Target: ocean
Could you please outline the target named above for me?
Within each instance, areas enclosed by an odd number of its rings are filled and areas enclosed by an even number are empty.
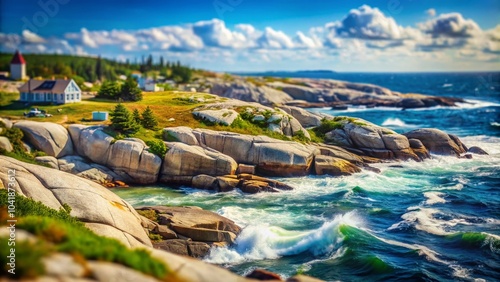
[[[151,205],[198,206],[216,212],[233,220],[244,228],[233,247],[212,249],[205,261],[217,264],[243,275],[259,267],[278,273],[285,278],[300,273],[331,281],[500,281],[500,73],[480,73],[372,74],[308,72],[296,76],[316,78],[328,78],[376,84],[398,91],[465,98],[466,102],[455,108],[443,107],[408,110],[389,108],[375,108],[351,107],[343,112],[324,108],[309,109],[330,114],[359,117],[402,133],[418,128],[433,127],[458,135],[467,146],[478,146],[489,152],[486,156],[474,155],[472,159],[437,156],[423,162],[397,162],[372,165],[381,169],[381,173],[366,171],[347,177],[313,176],[277,179],[295,187],[293,191],[250,195],[239,192],[215,193],[190,188],[172,189],[166,186],[142,187],[113,190],[120,196],[135,206]],[[296,74],[273,72],[274,76],[292,77]]]

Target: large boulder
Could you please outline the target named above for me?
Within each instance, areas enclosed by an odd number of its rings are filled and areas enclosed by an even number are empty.
[[[315,161],[315,173],[318,175],[322,175],[327,174],[333,176],[341,176],[350,175],[361,171],[361,169],[347,160],[339,158],[328,156],[316,156]]]
[[[175,182],[178,176],[184,176],[193,177],[201,174],[205,174],[213,176],[225,175],[230,174],[234,174],[238,165],[235,160],[231,157],[209,148],[203,148],[199,146],[186,144],[178,142],[166,142],[169,149],[165,155],[163,165],[161,169],[161,175],[160,180],[166,182]]]
[[[131,139],[118,140],[111,146],[105,166],[111,168],[114,172],[123,177],[130,177],[134,183],[149,184],[157,182],[162,162],[160,157],[148,151],[146,144],[142,140],[129,138]]]
[[[68,126],[68,130],[75,145],[75,149],[78,154],[87,158],[96,163],[104,165],[107,161],[108,156],[109,148],[115,140],[113,137],[107,134],[103,131],[104,127],[100,126],[88,126],[77,124]]]
[[[112,192],[96,183],[80,177],[50,168],[24,163],[8,157],[0,156],[0,180],[6,188],[9,181],[9,170],[16,170],[15,184],[16,194],[41,202],[48,207],[58,210],[65,204],[71,208],[71,214],[86,224],[88,228],[100,235],[107,236],[117,239],[126,245],[134,247],[147,245],[151,247],[151,242],[141,224],[141,219],[132,206]]]
[[[37,149],[44,152],[48,155],[53,156],[57,158],[73,154],[73,143],[69,133],[63,126],[58,124],[47,122],[19,121],[12,126],[21,129],[26,137],[33,146]]]
[[[330,116],[323,114],[313,113],[298,107],[292,106],[281,106],[280,108],[288,114],[292,116],[299,121],[302,126],[307,128],[308,127],[313,127],[318,126],[321,124],[321,120],[324,118],[331,118]]]
[[[0,136],[0,149],[4,150],[8,152],[12,152],[13,151],[13,147],[8,138],[3,136]]]
[[[158,215],[159,224],[164,225],[191,228],[202,228],[212,230],[226,231],[238,235],[242,229],[231,220],[220,215],[219,214],[196,207],[178,207],[156,206],[150,206],[148,207],[141,207],[137,210],[150,210],[155,211]],[[182,234],[181,232],[177,232],[178,234]]]
[[[420,140],[430,153],[440,155],[455,156],[459,156],[467,152],[467,149],[464,144],[460,141],[458,137],[444,132],[440,130],[432,128],[425,128],[421,129],[417,129],[404,134],[407,138],[412,139],[416,139]]]
[[[214,131],[205,129],[196,129],[191,131],[195,137],[199,146],[211,148],[233,158],[236,162],[255,165],[257,173],[278,176],[307,175],[312,165],[314,156],[319,153],[318,149],[311,145],[306,145],[295,142],[278,140],[264,136],[253,136],[229,132]],[[171,132],[175,132],[177,128],[167,128]]]
[[[121,140],[116,140],[112,137],[104,132],[104,127],[100,126],[92,126],[88,127],[80,125],[70,125],[68,129],[74,141],[76,150],[80,156],[87,158],[95,163],[108,167],[122,179],[132,183],[145,184],[155,183],[158,179],[160,169],[162,162],[160,157],[148,151],[148,148],[142,140],[134,138],[128,138]]]
[[[368,156],[383,159],[397,159],[406,160],[410,159],[417,160],[423,159],[413,151],[408,140],[408,138],[389,129],[378,126],[362,119],[343,117],[336,117],[332,122],[336,123],[335,129],[325,134],[326,142],[332,144],[361,151]]]

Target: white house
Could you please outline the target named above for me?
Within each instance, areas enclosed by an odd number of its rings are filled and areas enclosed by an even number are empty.
[[[23,57],[19,51],[17,50],[12,59],[10,63],[10,77],[15,80],[22,80],[26,78],[26,63]]]
[[[82,94],[81,90],[73,79],[39,80],[31,79],[19,88],[20,96],[20,101],[25,102],[50,102],[58,104],[81,102]]]

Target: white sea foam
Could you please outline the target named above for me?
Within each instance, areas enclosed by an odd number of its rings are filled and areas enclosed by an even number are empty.
[[[446,194],[439,192],[426,192],[425,191],[424,196],[428,199],[424,202],[428,205],[432,205],[438,203],[446,203],[446,200],[441,197],[445,195]]]
[[[408,126],[405,122],[398,118],[387,118],[382,124],[382,126],[396,126],[401,127]]]
[[[349,212],[343,215],[336,216],[333,220],[325,222],[322,226],[315,230],[301,231],[290,231],[275,226],[263,225],[250,225],[244,228],[238,237],[233,247],[213,248],[205,260],[212,263],[221,264],[235,264],[250,260],[274,259],[283,256],[294,255],[308,251],[317,256],[327,254],[338,255],[338,251],[342,246],[343,236],[340,232],[339,227],[343,225],[347,225],[354,226],[359,225],[361,221],[354,212]]]

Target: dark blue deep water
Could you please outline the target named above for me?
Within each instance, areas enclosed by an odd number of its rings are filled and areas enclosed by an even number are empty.
[[[134,205],[194,205],[217,212],[232,219],[245,228],[233,247],[214,249],[205,260],[222,265],[239,274],[245,274],[258,267],[274,271],[286,278],[299,272],[330,281],[500,281],[500,73],[462,74],[328,74],[330,78],[377,84],[399,91],[458,97],[468,100],[456,108],[436,108],[416,110],[407,110],[383,108],[367,109],[353,107],[345,111],[332,111],[328,109],[310,109],[336,115],[356,116],[400,132],[425,127],[433,127],[458,135],[467,146],[479,146],[488,152],[487,156],[474,155],[473,159],[461,159],[436,156],[423,162],[410,162],[375,164],[382,172],[378,174],[368,171],[345,177],[312,176],[296,178],[279,179],[295,187],[294,191],[268,194],[246,195],[236,191],[218,194],[187,188],[176,190],[165,187],[146,187],[115,191]],[[313,73],[307,73],[311,77],[318,77]]]

